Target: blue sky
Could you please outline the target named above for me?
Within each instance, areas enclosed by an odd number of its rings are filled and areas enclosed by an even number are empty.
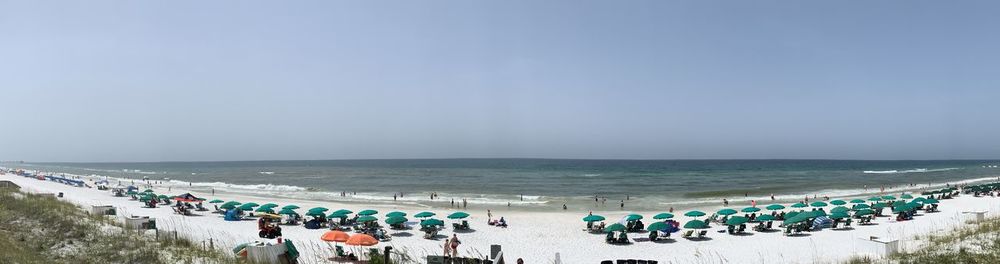
[[[124,161],[490,157],[668,159],[741,158],[920,159],[999,158],[1000,68],[1000,2],[990,1],[294,1],[0,1],[0,121],[0,160],[61,161]]]

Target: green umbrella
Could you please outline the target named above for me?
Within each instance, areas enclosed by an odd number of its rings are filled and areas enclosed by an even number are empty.
[[[785,206],[778,204],[767,205],[766,209],[774,211],[776,210],[780,210],[785,209]]]
[[[815,207],[824,207],[828,205],[827,203],[821,201],[818,201],[811,203],[810,206]]]
[[[238,206],[237,209],[245,211],[250,211],[254,210],[254,208],[253,206],[249,206],[245,204]]]
[[[224,203],[224,201],[223,200],[215,199],[208,202],[211,203]]]
[[[439,226],[444,225],[444,222],[440,220],[431,218],[432,219],[427,219],[420,222],[420,225],[423,226],[433,226],[437,225]]]
[[[880,201],[883,199],[880,197],[872,197],[866,200],[870,201]]]
[[[322,207],[315,207],[308,210],[310,212],[317,212],[324,213],[329,210],[329,209]]]
[[[720,215],[729,215],[736,214],[737,212],[736,210],[727,208],[726,208],[719,210],[717,213]]]
[[[835,212],[830,215],[830,218],[834,219],[849,218],[850,216],[845,212]]]
[[[888,196],[882,196],[881,198],[884,200],[895,200],[896,198],[897,197],[886,195]]]
[[[862,209],[866,209],[870,208],[870,206],[866,204],[857,204],[853,206],[853,209],[856,210]]]
[[[926,199],[925,201],[924,199],[924,204],[936,204],[940,202],[936,199]]]
[[[260,207],[253,211],[256,211],[254,212],[268,213],[273,214],[274,212],[272,208],[268,207]]]
[[[324,216],[324,214],[323,212],[315,211],[309,211],[304,214],[307,216],[320,217]]]
[[[922,197],[918,197],[910,201],[913,202],[924,203],[924,200],[925,202],[927,198]]]
[[[362,216],[357,219],[358,222],[370,222],[377,221],[377,218],[371,215],[365,215],[367,216]]]
[[[846,207],[842,206],[838,206],[830,210],[831,213],[840,212],[846,212],[850,211],[850,209]]]
[[[228,204],[223,204],[223,205],[219,207],[222,209],[236,209],[237,205],[233,204],[226,203]]]
[[[334,211],[333,214],[340,214],[347,215],[353,213],[353,211],[345,209],[339,209],[341,210]]]
[[[378,213],[378,211],[370,209],[366,210],[364,210],[356,214],[362,216],[370,215],[374,215]]]
[[[226,204],[237,205],[241,205],[242,203],[235,201],[230,201],[225,203]]]
[[[394,217],[405,217],[407,213],[396,211],[385,214],[387,215],[385,216],[390,218]]]
[[[605,220],[605,217],[598,215],[588,215],[588,216],[583,218],[583,221],[588,222],[594,222],[601,221]]]
[[[757,212],[761,210],[760,208],[752,207],[745,207],[747,208],[743,208],[741,211],[745,213],[752,213]]]
[[[887,205],[883,203],[877,203],[873,205],[872,208],[878,209],[886,207]]]
[[[707,224],[705,222],[698,220],[691,220],[684,225],[683,228],[690,229],[703,229],[708,228]]]
[[[643,216],[636,214],[631,214],[627,216],[626,217],[626,221],[635,221],[639,220],[643,218]]]
[[[659,230],[663,230],[668,228],[668,225],[664,222],[655,222],[647,226],[647,230],[651,232],[657,231]]]
[[[914,209],[907,204],[904,204],[904,205],[893,207],[892,213],[898,213],[908,211],[912,209]]]
[[[891,204],[893,207],[897,207],[902,206],[906,204],[904,201],[900,200],[896,201],[895,201]]]
[[[293,205],[287,205],[281,208],[284,209],[299,209],[300,207],[296,205],[292,204]]]
[[[605,228],[605,232],[612,232],[621,231],[625,230],[625,226],[619,223],[615,223],[615,224],[610,225]]]
[[[788,218],[782,223],[786,224],[784,225],[793,224],[806,221],[813,216],[807,212],[805,212],[796,215],[792,217]]]
[[[674,215],[670,213],[661,213],[654,216],[653,219],[662,220],[666,219],[670,219],[674,217]]]
[[[684,214],[685,216],[692,217],[698,217],[706,215],[704,212],[698,211],[694,210],[696,211],[690,211]]]
[[[759,216],[755,219],[758,221],[762,221],[760,222],[767,221],[774,221],[775,219],[775,217],[771,215],[765,215],[767,214]]]
[[[273,208],[278,206],[277,204],[271,203],[266,203],[268,204],[260,205],[260,207]]]
[[[807,207],[809,206],[803,203],[796,203],[792,205],[789,207],[796,208],[802,208]]]
[[[144,202],[151,200],[152,198],[148,196],[141,196],[140,198],[139,196],[139,201]]]
[[[905,199],[913,199],[913,196],[910,194],[902,194],[900,197],[900,198]]]
[[[413,217],[422,218],[431,217],[435,215],[435,213],[431,212],[425,212],[427,211],[418,213]]]
[[[834,200],[830,201],[830,204],[837,205],[845,205],[846,203],[845,201],[841,200]]]
[[[861,216],[870,215],[874,214],[874,211],[870,209],[859,209],[861,210],[857,210],[855,213],[856,216]]]
[[[740,225],[745,223],[749,221],[748,218],[740,216],[732,216],[734,217],[730,217],[726,222],[726,225]]]
[[[866,203],[867,202],[861,199],[854,199],[850,201],[851,203],[860,204]]]
[[[155,191],[151,189],[147,189],[142,192],[148,193],[151,193]]]
[[[327,216],[327,218],[346,218],[349,217],[345,214],[342,214],[335,212]]]
[[[252,202],[247,203],[243,204],[244,206],[255,207],[259,206],[259,204]]]
[[[452,219],[463,219],[470,216],[468,215],[470,214],[463,212],[456,212],[447,216],[447,218]]]
[[[799,214],[801,212],[791,211],[793,212],[788,212],[784,217],[785,219],[789,219]]]
[[[396,216],[394,217],[390,217],[385,220],[386,224],[393,225],[405,223],[407,221],[409,221],[404,217],[400,216]]]
[[[285,209],[281,209],[278,213],[281,214],[290,215],[294,215],[298,214],[292,209],[286,208]]]

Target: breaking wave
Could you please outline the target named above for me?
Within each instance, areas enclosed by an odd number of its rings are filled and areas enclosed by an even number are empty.
[[[961,168],[948,168],[936,169],[916,168],[918,169],[902,170],[893,170],[871,171],[863,171],[863,173],[868,174],[893,174],[914,173],[938,172],[946,171],[957,170]]]

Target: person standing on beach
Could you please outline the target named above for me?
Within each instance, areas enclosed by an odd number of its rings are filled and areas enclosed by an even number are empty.
[[[213,187],[211,190],[213,197],[215,195],[215,191]]]
[[[728,200],[724,198],[723,201],[724,206],[728,206],[729,204]]]
[[[393,200],[396,201],[397,201],[397,196],[395,193],[393,196]]]
[[[620,207],[622,210],[624,207],[624,200],[621,200]]]
[[[670,207],[668,212],[673,213],[674,209],[673,207]]]
[[[491,210],[488,209],[487,211],[488,217],[489,221],[490,220],[492,219],[492,215]]]
[[[457,248],[461,242],[458,240],[457,235],[458,234],[453,234],[453,236],[451,239],[450,244],[452,256],[453,258],[457,257]]]
[[[451,246],[450,248],[450,243],[449,239],[445,239],[444,245],[443,246],[444,254],[442,255],[447,256],[451,255],[450,254],[450,252]]]
[[[467,199],[465,198],[464,197],[462,202],[463,204],[463,208],[467,208]]]
[[[770,195],[771,200],[774,201],[775,199],[775,197],[773,193]]]
[[[451,206],[454,207],[455,206],[455,202],[453,197],[451,200]]]
[[[564,202],[563,206],[563,210],[567,210],[567,206]]]

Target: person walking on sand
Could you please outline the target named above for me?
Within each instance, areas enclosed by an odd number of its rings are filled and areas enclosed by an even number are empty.
[[[624,200],[621,200],[620,207],[622,210],[624,207]]]
[[[456,234],[453,234],[453,236],[451,239],[450,244],[452,256],[453,258],[457,257],[457,252],[458,252],[457,248],[461,242],[458,239]]]

